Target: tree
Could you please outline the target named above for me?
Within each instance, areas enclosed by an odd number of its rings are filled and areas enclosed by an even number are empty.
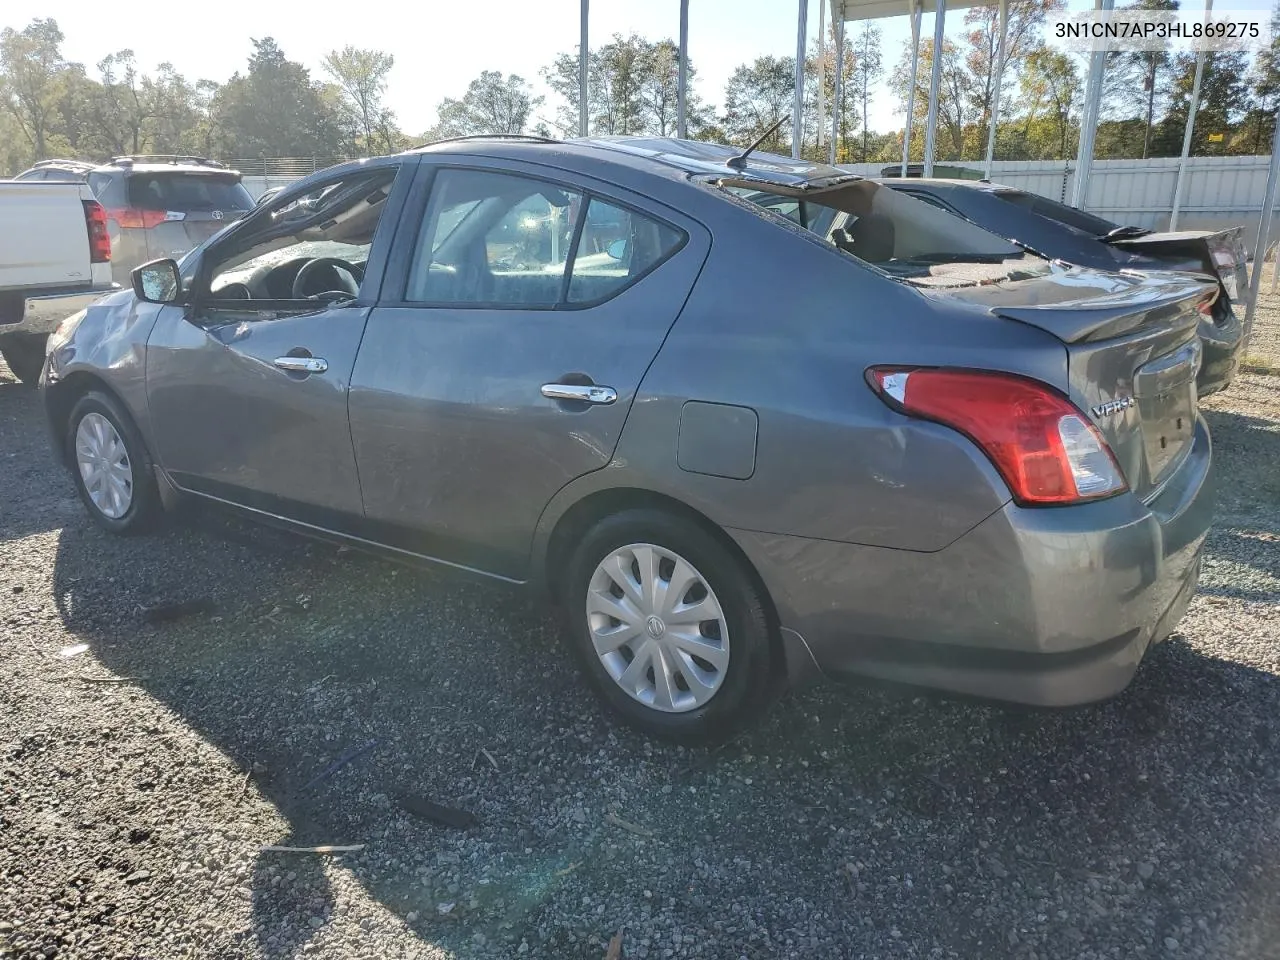
[[[1144,158],[1151,156],[1151,140],[1158,104],[1166,98],[1169,84],[1161,79],[1161,75],[1171,68],[1173,62],[1167,43],[1163,49],[1132,51],[1114,51],[1107,54],[1107,98],[1118,105],[1121,116],[1132,116],[1132,104],[1142,104],[1143,133],[1139,155]],[[1179,0],[1136,0],[1124,9],[1144,11],[1176,11],[1179,7]],[[1139,152],[1137,143],[1128,147],[1133,152]]]
[[[0,91],[5,109],[11,114],[33,150],[37,160],[47,157],[47,139],[58,90],[58,79],[66,67],[59,49],[64,36],[52,18],[34,20],[20,32],[7,26],[0,35]]]
[[[106,56],[98,63],[99,83],[92,101],[91,111],[97,135],[105,142],[113,155],[143,152],[143,127],[148,115],[143,96],[141,79],[137,70],[133,51],[126,49]]]
[[[323,60],[324,68],[340,89],[346,109],[350,112],[351,122],[363,131],[365,148],[373,151],[375,133],[379,133],[393,125],[391,116],[382,105],[387,83],[387,77],[394,65],[394,56],[380,51],[361,49],[348,44],[340,51],[330,51]],[[386,146],[389,151],[392,145],[388,142]]]
[[[1192,144],[1192,154],[1226,154],[1230,152],[1248,152],[1248,135],[1243,129],[1236,151],[1232,149],[1233,135],[1237,122],[1244,119],[1248,102],[1247,61],[1244,52],[1210,51],[1206,55]],[[1174,74],[1166,113],[1156,126],[1151,139],[1154,155],[1180,156],[1190,104],[1196,59],[1194,54],[1182,53],[1173,63]],[[1206,138],[1209,133],[1223,133],[1221,144],[1209,144]]]
[[[530,85],[518,75],[505,76],[499,71],[484,71],[472,81],[461,99],[445,98],[438,106],[438,126],[427,136],[431,139],[486,133],[521,134],[529,128],[533,113],[544,101],[543,96],[534,97]]]
[[[861,159],[865,162],[870,154],[869,108],[872,88],[878,83],[883,74],[880,27],[868,20],[864,21],[853,43],[856,58],[850,78],[851,84],[861,102],[862,124],[862,148]]]
[[[760,56],[752,63],[738,66],[727,81],[725,92],[725,111],[721,123],[729,142],[745,146],[759,137],[779,119],[791,116],[795,94],[795,61],[793,57]],[[760,146],[763,151],[789,153],[790,138],[784,125]]]
[[[245,74],[237,73],[214,94],[210,109],[217,131],[215,139],[222,154],[233,157],[283,156],[329,158],[350,155],[358,132],[343,112],[341,90],[312,82],[308,69],[287,59],[273,39],[252,40],[254,51]]]
[[[675,135],[678,123],[679,63],[679,48],[671,39],[665,39],[654,43],[645,43],[640,60],[639,96],[641,104],[642,124],[644,131],[661,136]],[[690,59],[687,72],[686,105],[686,124],[691,135],[696,136],[703,132],[713,119],[712,113],[694,89],[696,70]]]
[[[952,41],[944,39],[938,109],[939,137],[935,152],[937,159],[944,159],[948,153],[957,160],[965,157],[965,130],[976,131],[971,92],[972,80],[959,49]],[[912,160],[924,159],[924,139],[923,132],[928,115],[930,82],[933,58],[933,40],[923,40],[920,45],[919,66],[915,78],[914,127],[922,133],[912,138]],[[912,81],[910,73],[911,43],[909,39],[904,42],[904,51],[889,80],[905,113]],[[950,151],[945,148],[943,134],[950,143]]]
[[[989,128],[994,98],[999,57],[999,16],[997,6],[970,7],[965,16],[966,33],[964,65],[971,78],[967,86],[971,109],[981,142],[986,143],[981,135]],[[1005,88],[1014,85],[1030,55],[1042,47],[1040,32],[1050,14],[1065,9],[1065,0],[1013,0],[1008,7],[1004,70],[1001,76],[1001,99],[1005,94]]]
[[[1080,77],[1073,59],[1059,52],[1040,45],[1026,56],[1025,69],[1019,72],[1020,96],[1014,108],[1020,113],[1022,151],[1030,159],[1066,159],[1070,154],[1070,137],[1072,130],[1072,115],[1077,106],[1081,90]]]

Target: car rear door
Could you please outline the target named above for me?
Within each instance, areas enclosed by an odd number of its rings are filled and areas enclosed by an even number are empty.
[[[619,189],[545,167],[476,159],[463,168],[427,157],[419,173],[416,202],[402,224],[379,303],[371,313],[351,380],[350,415],[366,515],[383,541],[417,553],[516,578],[523,577],[537,517],[555,493],[572,479],[608,465],[640,382],[687,298],[711,245],[706,228],[679,213]]]

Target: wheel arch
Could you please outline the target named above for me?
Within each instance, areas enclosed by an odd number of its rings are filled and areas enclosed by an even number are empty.
[[[561,578],[574,545],[585,531],[604,518],[631,509],[649,508],[664,511],[696,525],[715,539],[741,563],[759,593],[768,623],[771,652],[771,670],[777,678],[785,679],[792,675],[793,658],[784,645],[777,607],[761,575],[739,544],[718,524],[702,512],[671,495],[640,487],[622,486],[597,489],[572,499],[562,496],[558,511],[548,507],[536,538],[530,573],[531,584],[552,604],[559,605],[563,584]]]
[[[133,419],[133,425],[145,445],[147,439],[142,435],[138,419],[122,396],[102,378],[95,374],[84,370],[78,370],[70,373],[53,385],[46,387],[45,404],[50,430],[57,441],[55,445],[58,461],[66,467],[70,468],[67,452],[67,434],[70,416],[78,401],[91,392],[100,392],[110,397],[126,413]]]

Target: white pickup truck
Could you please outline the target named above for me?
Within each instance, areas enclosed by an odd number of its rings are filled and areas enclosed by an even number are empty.
[[[86,184],[30,181],[0,181],[0,352],[12,373],[24,382],[35,383],[43,367],[47,337],[62,320],[120,286],[111,281],[110,244],[105,213]]]

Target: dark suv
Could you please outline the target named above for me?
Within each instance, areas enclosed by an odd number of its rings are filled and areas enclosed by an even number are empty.
[[[112,246],[113,280],[128,287],[131,269],[154,258],[180,257],[229,223],[238,220],[254,207],[254,200],[242,183],[240,172],[202,157],[165,155],[159,156],[121,156],[101,165],[62,160],[44,161],[15,177],[20,180],[85,180],[105,209]]]

